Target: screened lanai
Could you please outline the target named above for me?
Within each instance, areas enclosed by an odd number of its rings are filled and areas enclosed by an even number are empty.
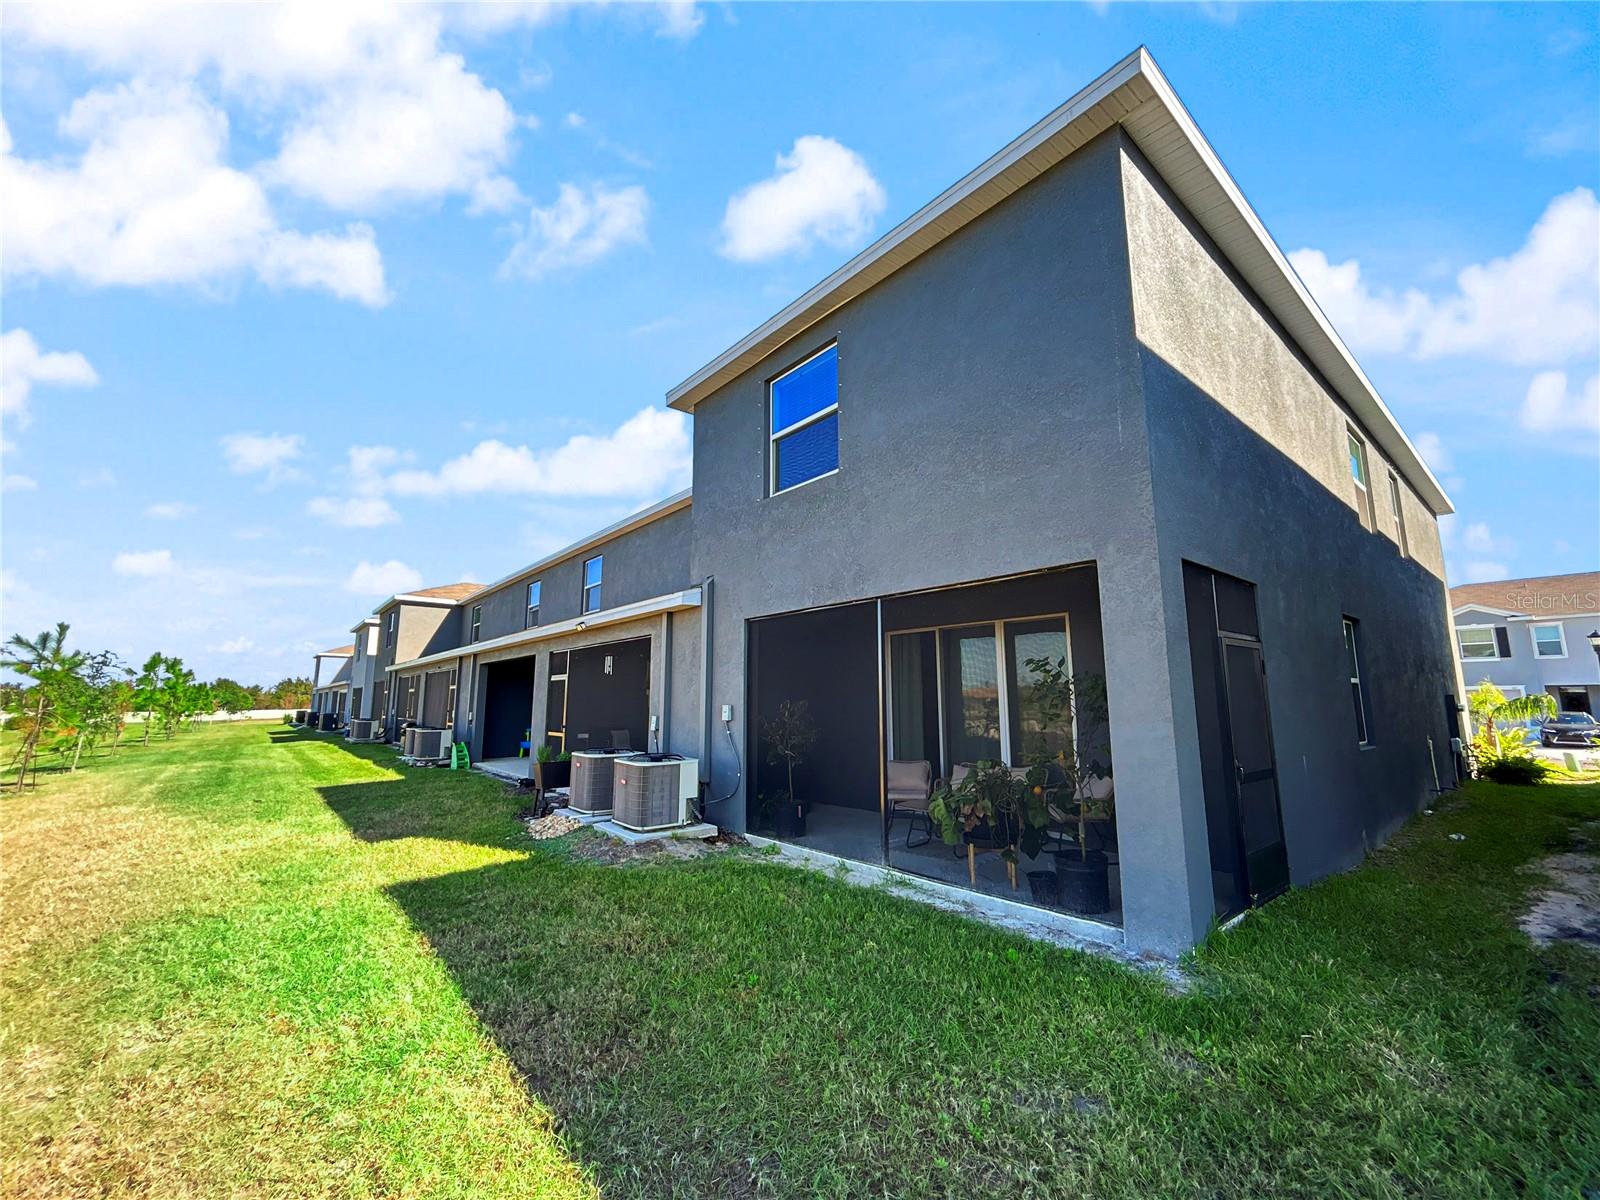
[[[748,825],[798,845],[1013,899],[1120,924],[1120,894],[1110,748],[1103,705],[1104,671],[1097,575],[1091,564],[756,619],[748,627],[750,743],[755,749]],[[930,794],[984,763],[1010,768],[1036,798],[1030,812],[1024,800],[1015,819],[981,822],[949,843],[930,809]],[[1104,863],[1105,909],[1091,912],[1063,899],[1057,885],[1058,854]],[[804,830],[785,818],[791,762],[780,754],[785,703],[811,728],[812,739],[793,765],[793,792],[804,814]],[[1074,682],[1075,705],[1060,705],[1062,679]],[[1073,783],[1059,764],[1072,755]]]

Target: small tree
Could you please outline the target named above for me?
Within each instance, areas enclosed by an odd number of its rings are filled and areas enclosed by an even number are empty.
[[[783,701],[775,715],[761,722],[762,735],[768,746],[768,761],[774,765],[781,763],[786,766],[790,804],[799,804],[794,787],[794,769],[802,763],[816,741],[817,731],[805,701]]]
[[[148,744],[162,701],[163,688],[167,677],[167,658],[159,652],[154,652],[143,664],[134,680],[134,704],[144,715],[143,742]]]
[[[1511,699],[1486,678],[1469,694],[1468,706],[1477,736],[1492,754],[1498,754],[1502,746],[1497,724],[1501,722],[1511,723],[1550,717],[1556,713],[1557,707],[1553,697],[1542,691]]]
[[[1092,778],[1109,776],[1112,772],[1108,728],[1108,703],[1104,676],[1092,673],[1069,676],[1065,659],[1040,658],[1029,658],[1024,664],[1033,675],[1031,686],[1033,699],[1038,708],[1041,730],[1028,761],[1028,784],[1037,792],[1042,792],[1051,771],[1059,772],[1060,791],[1076,804],[1077,841],[1080,859],[1087,860],[1087,830],[1091,818],[1110,815],[1109,800],[1096,805],[1087,794],[1087,785]],[[1065,727],[1065,743],[1053,756],[1048,753],[1043,731]]]
[[[19,634],[10,639],[0,660],[0,665],[30,680],[32,685],[17,692],[13,712],[22,738],[10,764],[17,769],[17,785],[19,789],[25,784],[27,772],[35,766],[40,747],[46,737],[56,733],[60,707],[82,685],[78,675],[85,656],[65,651],[65,641],[70,625],[61,621],[53,631],[45,631],[31,641]]]

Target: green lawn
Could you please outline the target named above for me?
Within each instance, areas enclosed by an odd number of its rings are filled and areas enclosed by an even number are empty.
[[[1573,946],[1538,952],[1512,918],[1538,877],[1523,869],[1600,814],[1599,787],[1477,788],[1445,802],[1363,870],[1281,899],[1195,956],[1188,993],[1101,959],[1039,946],[890,895],[781,867],[754,853],[615,869],[569,858],[570,842],[530,843],[516,819],[518,800],[481,776],[397,769],[389,752],[258,726],[204,728],[3,800],[4,937],[0,941],[0,1168],[6,1195],[275,1196],[1195,1196],[1575,1196],[1600,1185],[1600,955]]]

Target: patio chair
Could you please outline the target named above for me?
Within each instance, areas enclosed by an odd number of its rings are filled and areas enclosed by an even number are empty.
[[[887,765],[886,782],[890,825],[901,816],[909,818],[906,842],[906,849],[916,848],[933,841],[933,828],[929,812],[933,784],[931,763],[925,760],[890,760]],[[912,836],[920,827],[924,833],[921,840],[913,843]]]
[[[1046,842],[1053,850],[1078,849],[1076,836],[1072,831],[1077,822],[1077,807],[1083,802],[1102,804],[1114,798],[1114,781],[1110,777],[1094,775],[1086,779],[1071,802],[1064,804],[1053,798],[1049,804],[1048,811],[1052,823],[1060,825],[1060,830],[1052,831]],[[1094,817],[1086,823],[1085,840],[1088,850],[1113,850],[1116,846],[1114,813],[1110,818]]]

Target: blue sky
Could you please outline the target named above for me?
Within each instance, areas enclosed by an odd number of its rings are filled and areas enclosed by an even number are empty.
[[[3,37],[5,116],[3,622],[6,633],[69,619],[84,642],[138,658],[158,647],[212,673],[263,682],[297,672],[395,588],[497,577],[687,482],[687,433],[663,392],[1144,42],[1457,502],[1446,532],[1452,581],[1593,569],[1600,558],[1600,216],[1600,8],[1583,5],[742,5],[517,5],[483,8],[169,10],[127,3],[112,8],[8,6]]]

